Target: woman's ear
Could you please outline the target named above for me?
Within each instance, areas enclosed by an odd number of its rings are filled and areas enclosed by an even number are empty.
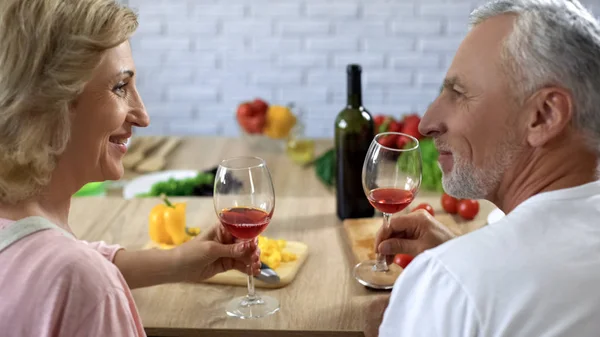
[[[528,116],[527,133],[527,141],[531,147],[539,147],[544,145],[562,134],[571,123],[574,112],[573,100],[570,92],[564,89],[556,87],[548,87],[540,90],[531,97],[526,104],[525,112]]]

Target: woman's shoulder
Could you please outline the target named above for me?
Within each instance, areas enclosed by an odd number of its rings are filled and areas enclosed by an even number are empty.
[[[101,298],[109,291],[116,290],[125,290],[127,286],[118,268],[85,242],[64,235],[57,230],[49,229],[28,236],[7,249],[0,254],[0,264],[3,270],[0,274],[14,272],[25,279],[29,277],[51,283],[60,291],[79,292],[84,296],[91,296]],[[24,273],[23,268],[29,271]]]
[[[132,324],[139,321],[138,314],[130,309],[134,304],[127,285],[118,268],[88,244],[63,234],[56,229],[48,229],[30,235],[15,243],[0,253],[0,300],[0,312],[8,313],[0,318],[0,326],[9,326],[18,331],[30,331],[28,335],[49,336],[47,331],[54,331],[58,325],[65,331],[73,332],[82,328],[82,324],[93,325],[96,331],[126,327],[131,328]],[[45,317],[33,326],[27,317]],[[109,320],[102,316],[103,313],[113,317]],[[119,320],[113,316],[118,312]]]

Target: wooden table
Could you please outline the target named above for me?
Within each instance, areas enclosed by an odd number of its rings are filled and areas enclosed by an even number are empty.
[[[309,256],[293,283],[282,289],[272,290],[258,289],[259,293],[268,294],[280,300],[281,311],[274,315],[256,320],[241,320],[227,317],[224,306],[229,300],[246,294],[246,287],[199,284],[173,284],[134,290],[133,294],[148,334],[162,336],[362,336],[364,310],[373,297],[382,293],[371,291],[361,286],[353,279],[351,272],[354,262],[345,239],[341,222],[335,217],[335,195],[315,178],[314,168],[303,168],[294,164],[284,154],[256,149],[237,139],[213,138],[186,139],[171,158],[168,169],[205,169],[215,166],[221,159],[239,155],[257,155],[264,158],[272,172],[277,198],[277,204],[273,219],[264,235],[305,242],[309,245]],[[129,249],[140,249],[148,242],[147,217],[152,207],[160,201],[156,199],[139,199],[127,201],[117,197],[94,198],[76,198],[73,202],[70,222],[76,234],[84,240],[103,240],[110,243],[119,243]],[[204,228],[217,222],[211,198],[188,198],[188,222]],[[318,143],[319,151],[327,149],[331,143],[324,141]]]

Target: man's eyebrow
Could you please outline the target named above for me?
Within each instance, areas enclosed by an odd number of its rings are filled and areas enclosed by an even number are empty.
[[[443,82],[444,87],[450,88],[456,85],[457,85],[463,88],[465,87],[461,80],[456,76],[450,76],[452,77],[445,78]]]

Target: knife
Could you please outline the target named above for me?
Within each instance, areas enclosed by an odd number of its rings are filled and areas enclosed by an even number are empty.
[[[276,284],[280,282],[280,278],[278,274],[266,264],[261,262],[261,266],[260,273],[255,278],[269,284]]]

